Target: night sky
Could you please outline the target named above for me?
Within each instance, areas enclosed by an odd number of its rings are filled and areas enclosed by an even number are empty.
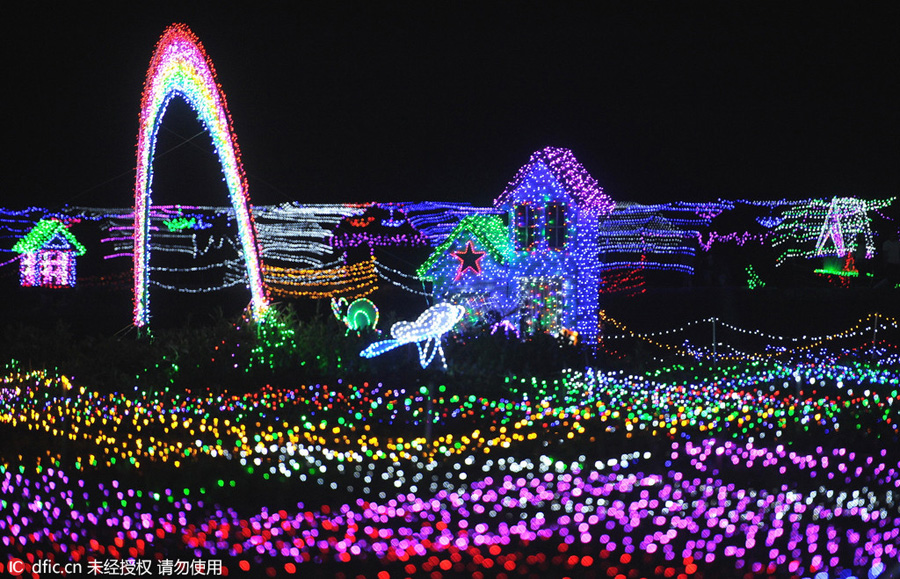
[[[685,200],[800,198],[831,195],[890,196],[900,192],[900,8],[886,3],[871,6],[770,2],[664,3],[522,3],[358,2],[286,3],[261,9],[200,2],[150,3],[119,2],[107,4],[75,3],[65,11],[19,7],[5,14],[1,40],[4,57],[1,205],[8,207],[75,205],[119,207],[132,205],[134,156],[141,88],[155,43],[168,24],[185,21],[200,38],[214,63],[233,118],[254,204],[430,200],[489,205],[533,151],[548,145],[568,147],[614,199],[646,203]],[[226,205],[226,193],[210,143],[188,105],[172,104],[160,132],[154,192],[156,203]]]

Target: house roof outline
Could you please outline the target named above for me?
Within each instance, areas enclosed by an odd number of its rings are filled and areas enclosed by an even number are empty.
[[[68,244],[76,256],[82,256],[87,252],[85,248],[66,227],[64,223],[57,219],[45,219],[39,221],[28,233],[17,241],[12,250],[20,254],[27,254],[39,251],[55,240],[59,240]]]
[[[615,203],[575,157],[570,149],[556,147],[546,147],[532,154],[528,162],[522,166],[501,194],[494,201],[494,206],[497,207],[514,202],[514,194],[532,175],[537,165],[542,164],[577,206],[594,215],[603,215],[612,212]]]
[[[454,242],[466,233],[470,234],[478,240],[482,248],[490,255],[492,259],[501,264],[510,261],[514,257],[513,248],[508,236],[507,229],[499,215],[483,215],[477,214],[465,217],[460,222],[417,270],[417,275],[424,280],[434,281],[432,276],[428,272],[435,264],[453,246]]]

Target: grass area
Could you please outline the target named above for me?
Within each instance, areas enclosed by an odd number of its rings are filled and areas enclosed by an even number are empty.
[[[600,358],[598,352],[542,334],[525,341],[482,327],[471,328],[467,333],[446,338],[443,345],[450,365],[445,372],[436,362],[426,369],[420,367],[414,345],[407,345],[379,358],[365,359],[358,354],[370,343],[388,336],[370,331],[359,336],[354,332],[345,333],[343,325],[324,313],[302,321],[289,305],[278,310],[266,324],[254,325],[242,317],[211,316],[208,321],[137,336],[134,330],[118,335],[89,333],[60,322],[50,331],[19,321],[0,330],[0,350],[25,369],[55,369],[96,390],[109,392],[134,387],[169,387],[177,390],[213,388],[236,392],[253,390],[268,384],[288,386],[301,383],[390,378],[403,382],[441,382],[458,391],[487,392],[502,388],[505,378],[517,373],[542,376],[557,372],[562,368],[596,364]],[[382,326],[389,327],[396,319],[389,315]]]

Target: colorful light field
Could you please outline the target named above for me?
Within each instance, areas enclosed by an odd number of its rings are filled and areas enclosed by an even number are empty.
[[[900,559],[900,460],[895,403],[900,376],[892,356],[878,364],[837,361],[805,351],[793,361],[749,361],[729,366],[669,366],[641,376],[621,372],[567,371],[553,379],[509,378],[505,398],[455,393],[443,385],[409,390],[383,383],[308,385],[236,395],[221,392],[93,392],[64,376],[10,369],[0,396],[0,427],[17,448],[5,451],[0,478],[0,543],[11,556],[61,561],[210,559],[220,561],[229,574],[391,577],[512,577],[516,576],[673,577],[891,577]]]

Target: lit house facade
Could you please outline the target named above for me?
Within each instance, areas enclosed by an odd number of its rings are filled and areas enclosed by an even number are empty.
[[[64,223],[56,219],[45,219],[38,222],[24,237],[20,238],[12,250],[20,254],[20,285],[28,287],[52,287],[59,288],[76,286],[76,257],[83,255],[86,250],[67,229]]]
[[[489,311],[515,325],[525,334],[544,332],[559,334],[565,330],[577,332],[582,342],[593,343],[597,341],[601,266],[598,249],[598,228],[600,220],[612,211],[614,204],[568,149],[548,147],[533,154],[494,203],[498,215],[472,217],[462,221],[442,245],[437,248],[419,270],[420,277],[432,281],[435,298],[465,305],[474,315],[484,315]]]

